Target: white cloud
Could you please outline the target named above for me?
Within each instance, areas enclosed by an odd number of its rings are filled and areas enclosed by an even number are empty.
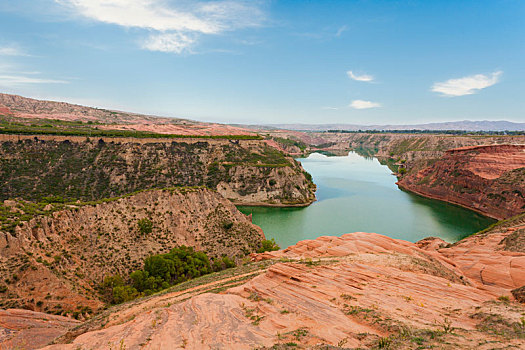
[[[503,73],[502,71],[496,71],[489,75],[479,74],[456,79],[451,79],[444,82],[437,82],[432,87],[432,91],[440,93],[446,96],[461,96],[474,94],[480,90],[491,86],[499,82],[500,78]]]
[[[347,73],[348,77],[352,79],[357,81],[368,82],[372,82],[374,79],[374,77],[370,75],[365,74],[359,75],[356,74],[352,71],[347,71]]]
[[[339,110],[339,109],[338,107],[334,107],[326,106],[327,107],[323,107],[322,109],[327,110]]]
[[[18,48],[14,47],[0,47],[0,56],[28,56],[27,54],[22,51]]]
[[[195,39],[189,37],[189,36],[182,33],[167,33],[165,34],[158,34],[152,35],[144,41],[142,46],[143,48],[151,51],[170,52],[179,54],[185,51],[190,52],[191,45],[195,42]]]
[[[176,1],[156,0],[54,0],[60,4],[66,6],[79,15],[95,21],[116,25],[128,28],[137,28],[158,32],[149,36],[143,43],[142,47],[149,50],[166,52],[183,53],[192,44],[196,42],[199,35],[218,34],[227,31],[260,25],[265,16],[259,6],[260,1],[234,0],[223,0],[210,2],[183,0]]]
[[[12,86],[30,84],[64,84],[69,82],[62,80],[46,79],[40,78],[30,77],[22,75],[0,75],[0,86]]]
[[[18,64],[14,64],[0,61],[0,86],[5,87],[11,87],[30,84],[64,84],[69,82],[63,80],[49,79],[40,77],[40,73],[35,71],[26,71],[22,70]]]
[[[353,100],[349,106],[355,109],[363,109],[376,108],[381,107],[381,104],[380,103],[362,100]]]

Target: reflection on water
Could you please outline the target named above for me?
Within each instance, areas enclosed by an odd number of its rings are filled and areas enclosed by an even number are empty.
[[[253,222],[262,228],[267,238],[274,238],[283,248],[305,239],[313,239],[322,235],[339,235],[350,232],[374,232],[410,241],[415,241],[430,236],[437,236],[447,241],[452,242],[485,228],[495,221],[469,210],[446,203],[417,196],[400,190],[395,183],[396,179],[386,165],[381,165],[376,158],[364,158],[353,152],[346,157],[329,157],[315,153],[304,159],[298,159],[306,170],[311,173],[317,186],[317,202],[306,208],[273,208],[239,207],[246,214],[253,213]]]

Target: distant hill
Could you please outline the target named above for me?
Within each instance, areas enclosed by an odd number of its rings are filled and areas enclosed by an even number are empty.
[[[71,122],[82,122],[101,123],[106,125],[96,127],[103,129],[108,128],[116,130],[133,130],[165,134],[188,135],[253,135],[251,131],[223,124],[200,122],[186,119],[154,116],[100,108],[89,107],[63,102],[40,100],[14,95],[0,93],[0,116],[14,118],[19,122],[31,124],[31,120],[38,119],[54,119]]]
[[[449,130],[476,131],[520,131],[525,130],[525,123],[516,123],[502,120],[500,121],[471,121],[466,120],[462,121],[435,123],[404,125],[368,125],[346,124],[269,124],[265,126],[275,128],[292,130],[311,131],[342,130],[354,131],[361,130]]]
[[[83,106],[64,102],[41,100],[8,94],[0,93],[0,114],[9,115],[13,115],[26,118],[54,118],[63,120],[82,121],[95,121],[105,123],[115,123],[119,124],[142,123],[189,124],[194,124],[195,122],[183,119],[175,118],[166,118],[148,115]]]

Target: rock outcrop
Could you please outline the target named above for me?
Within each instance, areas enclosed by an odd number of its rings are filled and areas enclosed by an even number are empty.
[[[261,140],[195,139],[160,140],[156,139],[115,139],[109,138],[89,140],[84,137],[0,135],[0,200],[18,197],[37,201],[47,196],[58,195],[70,200],[94,200],[121,195],[144,189],[174,186],[208,186],[238,204],[284,206],[307,205],[315,200],[314,185],[299,163]]]
[[[488,146],[476,146],[459,148],[448,150],[443,157],[432,164],[419,170],[413,170],[399,180],[398,185],[402,188],[432,198],[442,200],[460,205],[497,219],[505,219],[525,211],[525,145],[492,145]]]
[[[79,325],[82,322],[66,317],[27,310],[13,309],[0,310],[0,349],[33,349],[43,347],[72,327]]]
[[[301,242],[284,250],[254,255],[252,259],[271,264],[261,266],[247,282],[218,293],[196,294],[188,299],[175,291],[108,311],[104,318],[86,328],[67,345],[61,341],[45,349],[98,349],[106,347],[196,349],[226,348],[245,349],[278,347],[322,348],[321,345],[345,348],[382,348],[411,349],[422,348],[463,349],[492,349],[495,343],[520,349],[525,332],[522,323],[524,307],[511,301],[510,291],[515,285],[523,283],[525,254],[514,252],[510,270],[508,260],[494,259],[490,268],[500,269],[499,278],[486,280],[471,274],[471,266],[486,264],[487,251],[473,249],[493,240],[489,233],[447,248],[428,240],[420,245],[369,233],[354,233],[336,237],[320,237],[315,240]],[[504,239],[508,232],[497,237]],[[465,257],[454,260],[460,254]],[[491,248],[500,249],[488,243]]]
[[[169,189],[144,191],[133,195],[87,204],[70,205],[50,204],[41,210],[35,208],[34,204],[27,202],[8,201],[0,208],[5,229],[0,229],[0,307],[15,307],[66,315],[91,313],[103,307],[95,288],[108,275],[119,274],[125,277],[134,270],[142,268],[143,261],[147,256],[166,252],[178,245],[187,245],[206,252],[210,257],[227,256],[239,260],[259,247],[264,236],[260,228],[252,224],[250,219],[238,211],[234,205],[217,193],[203,188],[173,188]],[[142,232],[139,226],[139,220],[148,220],[151,224],[151,232]],[[8,225],[9,221],[17,223],[14,227]]]

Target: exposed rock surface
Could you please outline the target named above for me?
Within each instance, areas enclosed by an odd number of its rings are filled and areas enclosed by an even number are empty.
[[[249,218],[239,212],[233,204],[215,192],[201,188],[175,188],[171,189],[144,191],[133,195],[88,205],[69,205],[57,211],[51,204],[45,208],[45,212],[28,221],[22,221],[11,231],[0,231],[0,288],[0,307],[20,307],[57,314],[89,313],[103,306],[95,291],[95,287],[108,275],[118,273],[125,277],[134,270],[142,268],[143,259],[152,254],[164,253],[179,245],[191,246],[204,251],[211,257],[226,255],[237,260],[256,250],[264,237],[260,228],[252,224]],[[26,207],[15,201],[7,201],[3,208],[16,211],[32,209],[31,204]],[[139,230],[138,222],[141,218],[152,222],[152,233],[144,233]]]
[[[525,285],[525,239],[525,215],[522,214],[500,223],[480,233],[468,237],[452,245],[432,245],[417,243],[421,247],[426,250],[436,251],[456,264],[467,277],[474,281],[482,288],[503,295],[512,296],[509,291]]]
[[[75,338],[71,344],[56,344],[45,349],[102,349],[110,344],[113,348],[124,345],[128,349],[146,348],[201,349],[224,348],[249,349],[294,343],[303,348],[311,348],[320,344],[350,348],[383,348],[387,346],[398,349],[435,348],[446,349],[493,349],[495,345],[522,348],[525,335],[520,318],[525,309],[517,303],[496,300],[502,295],[509,295],[513,284],[519,283],[525,267],[518,264],[515,269],[518,273],[518,280],[511,269],[501,269],[499,276],[503,279],[489,282],[469,275],[469,265],[482,264],[486,254],[475,249],[464,250],[462,245],[474,244],[491,246],[490,233],[448,249],[459,249],[469,260],[454,261],[452,253],[445,254],[429,241],[422,245],[430,250],[421,249],[415,244],[370,233],[354,233],[336,237],[321,237],[315,240],[301,242],[282,251],[254,255],[254,260],[269,259],[275,263],[260,271],[258,276],[241,285],[231,288],[220,294],[206,293],[180,300],[180,292],[171,292],[126,306],[122,306],[114,313],[126,315],[121,324],[111,321],[106,327],[103,323]],[[508,261],[496,259],[491,266],[495,268],[509,265]],[[152,304],[154,298],[163,298],[164,306]],[[525,259],[525,253],[514,253],[515,259]]]
[[[492,146],[478,146],[459,148],[447,151],[443,157],[432,164],[419,170],[413,170],[399,180],[398,185],[402,188],[425,196],[458,204],[498,219],[505,219],[525,211],[525,145],[494,145]]]
[[[70,318],[26,310],[14,309],[0,310],[0,349],[32,349],[41,347],[46,345],[58,336],[64,333],[70,328],[80,324],[80,322]]]
[[[121,139],[114,140],[110,138],[87,141],[81,137],[26,137],[5,134],[0,145],[0,200],[19,197],[36,201],[48,195],[59,195],[68,199],[94,200],[122,195],[139,190],[172,186],[194,186],[205,185],[216,190],[224,196],[239,204],[287,206],[307,205],[315,200],[314,185],[299,163],[261,140],[218,140],[180,139],[176,141],[169,140]]]
[[[409,164],[419,160],[424,160],[440,158],[449,149],[468,146],[502,144],[525,144],[525,136],[468,136],[437,134],[427,134],[367,133],[316,133],[280,130],[269,130],[262,133],[282,138],[287,138],[300,141],[310,146],[307,151],[314,151],[318,149],[338,154],[344,151],[354,150],[359,152],[363,151],[370,155],[385,159],[392,157],[396,159],[401,159]]]

